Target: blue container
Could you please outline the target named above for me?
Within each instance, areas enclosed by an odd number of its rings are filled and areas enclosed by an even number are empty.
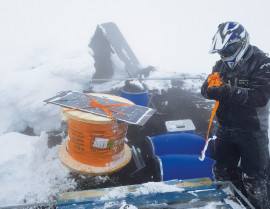
[[[148,104],[148,90],[142,92],[136,93],[127,92],[122,89],[121,88],[121,92],[120,96],[129,100],[133,102],[137,105],[143,106],[147,106]]]
[[[155,155],[160,156],[170,154],[183,154],[200,155],[205,145],[206,140],[202,137],[197,135],[186,133],[182,133],[178,134],[174,134],[158,135],[151,138],[152,143],[154,152]],[[209,146],[205,154],[208,158],[210,155],[210,151]]]
[[[199,159],[200,155],[192,155],[174,154],[170,154],[168,155],[159,156],[159,157],[161,161],[163,174],[163,181],[165,181],[175,179],[184,179],[201,178],[208,177],[212,179],[213,181],[212,165],[216,161],[208,157],[205,157],[204,161],[200,161]]]

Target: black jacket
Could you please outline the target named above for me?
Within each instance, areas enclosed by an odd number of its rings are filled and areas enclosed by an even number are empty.
[[[218,72],[223,82],[227,84],[231,84],[232,88],[237,87],[241,87],[248,90],[248,95],[243,104],[235,104],[231,101],[220,101],[218,109],[216,113],[219,125],[226,128],[230,128],[241,131],[258,130],[267,130],[268,128],[269,103],[268,103],[270,95],[270,58],[255,46],[249,46],[247,51],[236,67],[232,70],[225,65],[222,60],[217,61],[211,73]],[[208,86],[207,79],[202,87],[201,92],[204,97],[208,98],[206,90]]]

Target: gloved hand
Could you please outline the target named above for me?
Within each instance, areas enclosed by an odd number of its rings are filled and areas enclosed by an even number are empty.
[[[244,104],[247,100],[248,96],[248,91],[246,88],[236,87],[231,88],[227,85],[223,85],[219,87],[211,87],[206,89],[205,91],[208,98],[211,99],[222,101],[230,102],[234,104],[238,104],[240,105]]]
[[[222,85],[223,87],[223,83],[220,77],[218,72],[214,72],[214,73],[209,75],[202,86],[201,90],[201,94],[206,98],[208,99],[219,100],[220,97],[219,96],[221,92],[220,92],[223,88],[224,87],[220,88]],[[224,90],[226,90],[225,88]]]
[[[237,104],[242,105],[247,101],[248,97],[248,90],[245,88],[237,87],[235,87],[230,89],[230,99],[233,104]]]
[[[213,75],[209,75],[208,77],[202,86],[201,91],[202,95],[206,98],[216,100],[228,102],[230,103],[242,105],[247,101],[248,97],[248,90],[245,88],[235,87],[231,88],[229,85],[223,84],[223,83],[220,78],[218,73],[214,73]]]
[[[218,100],[220,101],[229,99],[230,95],[230,87],[227,85],[222,85],[219,87],[211,87],[206,89],[205,91],[206,95],[209,99]]]

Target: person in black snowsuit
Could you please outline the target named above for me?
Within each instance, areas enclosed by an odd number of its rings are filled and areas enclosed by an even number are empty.
[[[216,137],[213,143],[213,147],[214,157],[216,161],[213,167],[213,173],[216,181],[232,181],[248,198],[255,208],[270,208],[269,197],[269,193],[267,190],[269,162],[268,135],[268,124],[270,89],[270,58],[263,52],[255,46],[249,45],[249,35],[243,26],[236,22],[226,22],[219,25],[218,30],[214,37],[210,53],[217,53],[221,56],[221,60],[217,61],[213,69],[212,74],[217,71],[223,83],[220,87],[208,87],[207,79],[202,86],[201,93],[205,98],[219,101],[219,106],[216,113],[217,120]]]

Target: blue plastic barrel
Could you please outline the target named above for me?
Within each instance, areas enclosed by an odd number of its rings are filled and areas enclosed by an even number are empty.
[[[168,155],[159,156],[159,157],[162,163],[163,178],[163,182],[164,181],[175,179],[184,179],[201,178],[208,177],[212,179],[213,181],[212,165],[216,161],[208,157],[205,157],[204,161],[200,161],[199,159],[200,155],[192,155],[174,154],[170,154]]]
[[[197,135],[186,133],[181,133],[177,134],[172,134],[158,135],[151,138],[152,143],[154,151],[154,154],[158,156],[170,154],[187,154],[200,155],[205,145],[206,140],[202,137]],[[209,146],[206,152],[206,156],[209,157],[210,155],[210,149]]]
[[[142,92],[135,93],[127,92],[122,89],[121,88],[121,92],[120,96],[129,100],[133,102],[137,105],[143,106],[147,106],[148,104],[148,90],[146,90]]]

